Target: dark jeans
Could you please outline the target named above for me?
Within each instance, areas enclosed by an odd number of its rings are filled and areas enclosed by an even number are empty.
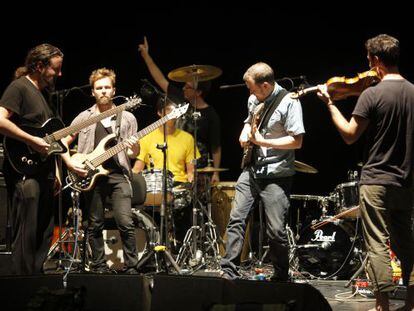
[[[12,193],[11,200],[12,204],[11,211],[12,233],[12,257],[13,273],[23,275],[39,274],[43,272],[43,265],[50,247],[53,233],[54,220],[53,197],[53,181],[46,178],[38,179],[27,178],[29,179],[17,181],[15,185],[11,187]]]
[[[287,237],[285,228],[290,204],[289,199],[292,177],[272,179],[255,179],[252,175],[249,170],[244,170],[237,181],[235,199],[235,208],[231,211],[229,223],[227,227],[227,232],[226,255],[222,258],[221,263],[222,269],[231,276],[238,276],[238,266],[240,263],[240,256],[244,240],[247,219],[254,206],[255,201],[260,198],[262,201],[264,208],[267,226],[266,231],[269,241],[270,252],[269,252],[272,263],[275,269],[275,277],[281,280],[287,280],[289,267],[288,253],[289,251]]]
[[[105,203],[110,197],[112,205],[114,219],[120,234],[123,246],[124,261],[127,268],[135,267],[138,262],[138,258],[136,246],[135,227],[133,221],[133,216],[131,206],[131,202],[132,192],[130,184],[127,180],[113,184],[107,183],[104,177],[96,185],[93,191],[85,194],[85,202],[88,209],[88,238],[92,252],[92,259],[91,268],[96,269],[102,268],[106,266],[104,247],[104,242],[102,232],[104,228],[104,211]]]

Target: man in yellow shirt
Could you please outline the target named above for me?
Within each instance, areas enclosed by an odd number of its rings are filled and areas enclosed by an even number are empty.
[[[182,130],[176,128],[175,124],[176,120],[173,119],[166,122],[167,157],[166,165],[168,170],[173,174],[175,184],[179,183],[192,182],[194,177],[194,139],[192,135]],[[164,138],[163,125],[159,128],[140,140],[140,152],[133,168],[134,173],[140,173],[146,168],[163,169],[163,151],[156,146],[164,144]],[[165,114],[170,113],[175,107],[174,103],[167,100],[165,107]],[[162,109],[164,108],[160,99],[157,104],[157,114],[161,117],[163,116]],[[198,159],[201,156],[197,148],[196,154]]]
[[[194,178],[194,139],[192,135],[182,130],[176,128],[176,120],[172,119],[165,123],[167,150],[166,169],[173,174],[174,186],[184,183],[192,182]],[[139,173],[145,170],[145,168],[151,169],[162,170],[163,166],[163,153],[161,149],[157,148],[157,145],[163,145],[164,141],[164,132],[163,125],[151,133],[140,140],[140,152],[134,165],[133,172]],[[182,208],[174,211],[173,216],[174,232],[175,236],[173,246],[173,252],[178,251],[179,245],[178,241],[183,241],[186,232],[191,226],[191,211],[190,202],[186,201],[187,206],[179,206]],[[163,98],[157,102],[157,114],[161,117],[169,113],[175,108],[175,104],[167,99],[165,106],[165,114],[163,114]],[[197,158],[201,158],[197,147],[196,154]]]

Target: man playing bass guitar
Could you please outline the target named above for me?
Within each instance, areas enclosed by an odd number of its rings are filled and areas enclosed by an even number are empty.
[[[90,191],[85,193],[85,197],[88,219],[87,235],[92,251],[92,259],[90,265],[91,272],[98,273],[115,273],[107,265],[104,255],[104,242],[102,232],[104,228],[104,204],[107,199],[111,198],[115,221],[120,232],[123,248],[125,267],[125,273],[137,273],[136,267],[138,262],[138,256],[136,248],[135,229],[131,207],[132,190],[130,182],[131,174],[130,158],[135,158],[139,151],[139,145],[131,138],[137,131],[137,121],[132,113],[124,111],[113,117],[109,117],[82,130],[78,133],[69,136],[63,140],[68,146],[78,135],[78,152],[84,154],[90,154],[107,135],[113,134],[128,147],[127,151],[120,152],[109,159],[105,164],[110,173],[106,176],[101,176],[97,181],[94,188]],[[96,104],[81,113],[73,120],[72,124],[77,124],[102,113],[114,107],[112,100],[115,93],[115,81],[116,77],[114,71],[104,68],[93,71],[89,79],[92,90],[92,94],[96,100]],[[67,152],[63,157],[67,164],[71,165],[71,158]],[[81,175],[85,176],[88,172],[83,169]],[[83,166],[79,162],[78,167]]]

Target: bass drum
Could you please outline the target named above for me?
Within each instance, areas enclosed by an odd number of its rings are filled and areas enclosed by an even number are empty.
[[[328,224],[313,230],[310,225],[304,229],[297,244],[296,255],[298,260],[299,270],[305,276],[309,275],[312,278],[328,279],[332,278],[339,279],[349,279],[360,265],[360,261],[356,256],[356,248],[353,242],[354,238],[354,230],[350,225],[345,223],[341,224],[331,223],[326,223]]]
[[[136,245],[139,260],[148,252],[150,251],[159,240],[159,231],[153,219],[147,214],[141,210],[136,209],[132,209],[133,213],[133,219],[135,227]],[[121,237],[120,238],[119,230],[115,227],[110,226],[112,229],[103,230],[103,236],[105,243],[105,253],[108,266],[116,270],[121,270],[124,266],[124,262]]]

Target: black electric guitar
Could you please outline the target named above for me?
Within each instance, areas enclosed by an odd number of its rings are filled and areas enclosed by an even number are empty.
[[[51,155],[67,152],[67,149],[61,141],[61,139],[101,120],[125,110],[130,110],[140,105],[142,101],[140,97],[133,96],[125,103],[86,120],[82,122],[65,128],[61,120],[54,118],[49,119],[41,127],[21,126],[21,129],[34,136],[41,137],[50,145],[47,154],[41,154],[35,151],[23,142],[6,136],[4,138],[3,144],[7,158],[14,170],[24,175],[33,175],[42,170],[46,166]]]
[[[252,156],[254,144],[252,142],[248,141],[244,147],[243,150],[243,154],[241,164],[241,169],[243,169],[252,163]],[[254,135],[254,133],[257,129],[261,120],[262,112],[263,112],[264,104],[262,103],[256,107],[252,117],[251,128],[251,134]]]
[[[73,161],[84,167],[88,172],[87,177],[82,177],[68,170],[68,185],[72,188],[78,191],[87,191],[91,190],[96,181],[99,176],[108,175],[109,171],[102,166],[103,163],[127,148],[123,141],[110,148],[105,149],[109,142],[115,138],[115,134],[110,134],[103,139],[91,153],[87,154],[76,153],[72,157]],[[177,118],[184,114],[187,111],[189,104],[176,108],[168,114],[157,121],[130,137],[137,141],[150,133],[165,123],[169,120]]]

